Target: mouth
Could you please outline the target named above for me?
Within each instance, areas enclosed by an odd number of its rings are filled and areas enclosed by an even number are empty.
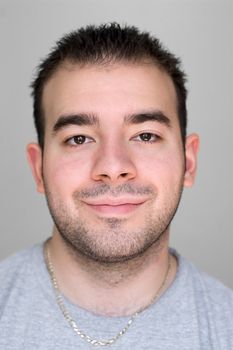
[[[142,206],[145,202],[145,200],[129,200],[131,201],[123,200],[115,201],[109,200],[105,200],[107,201],[95,202],[96,201],[90,202],[82,202],[86,205],[93,211],[99,214],[106,216],[111,216],[124,215],[132,213],[137,209]]]

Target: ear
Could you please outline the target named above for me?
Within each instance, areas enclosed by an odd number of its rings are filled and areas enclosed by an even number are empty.
[[[185,165],[184,186],[189,187],[193,185],[195,178],[197,166],[197,155],[199,147],[199,136],[196,134],[191,134],[186,138],[185,153]]]
[[[41,193],[44,193],[44,185],[42,173],[42,152],[41,148],[38,144],[34,143],[30,143],[27,147],[27,157],[32,173],[36,183],[37,191]]]

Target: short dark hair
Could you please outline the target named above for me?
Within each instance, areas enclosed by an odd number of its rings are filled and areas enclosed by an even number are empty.
[[[37,74],[31,85],[32,90],[34,123],[36,128],[39,143],[42,149],[44,145],[45,119],[42,103],[42,95],[45,84],[61,65],[66,61],[73,63],[86,64],[107,64],[113,62],[124,62],[139,63],[143,61],[148,61],[153,63],[160,69],[166,72],[173,81],[177,97],[177,110],[182,140],[184,145],[186,136],[187,118],[186,102],[187,92],[185,85],[186,77],[180,66],[180,59],[164,48],[158,39],[152,36],[147,32],[140,32],[136,27],[130,26],[121,26],[116,23],[111,23],[98,26],[88,26],[69,33],[56,42],[56,45],[38,67]]]

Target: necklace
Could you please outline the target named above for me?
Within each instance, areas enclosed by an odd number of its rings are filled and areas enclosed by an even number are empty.
[[[171,268],[171,259],[169,254],[168,266],[163,280],[156,294],[147,306],[140,309],[132,315],[127,323],[124,328],[120,331],[112,338],[103,340],[99,340],[92,338],[86,334],[81,330],[73,319],[65,306],[57,281],[55,277],[53,264],[52,263],[48,244],[50,240],[46,240],[44,247],[44,252],[46,265],[48,270],[53,287],[55,293],[56,301],[64,317],[67,321],[76,334],[89,343],[93,345],[97,345],[104,346],[110,345],[116,342],[120,337],[126,333],[138,315],[146,309],[156,301],[160,295],[162,291],[168,280],[168,276]]]

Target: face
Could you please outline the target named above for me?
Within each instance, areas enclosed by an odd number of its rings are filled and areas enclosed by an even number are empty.
[[[37,183],[38,191],[45,192],[49,208],[57,229],[66,242],[77,252],[97,261],[112,262],[127,260],[144,252],[166,232],[179,203],[183,185],[192,185],[195,172],[195,158],[198,140],[194,134],[187,139],[185,153],[182,144],[177,112],[177,104],[174,86],[168,75],[152,65],[135,65],[117,64],[109,67],[86,66],[81,68],[77,65],[60,68],[48,82],[45,87],[43,97],[43,105],[46,119],[45,144],[42,158],[39,146],[34,144],[28,145],[28,156]]]

